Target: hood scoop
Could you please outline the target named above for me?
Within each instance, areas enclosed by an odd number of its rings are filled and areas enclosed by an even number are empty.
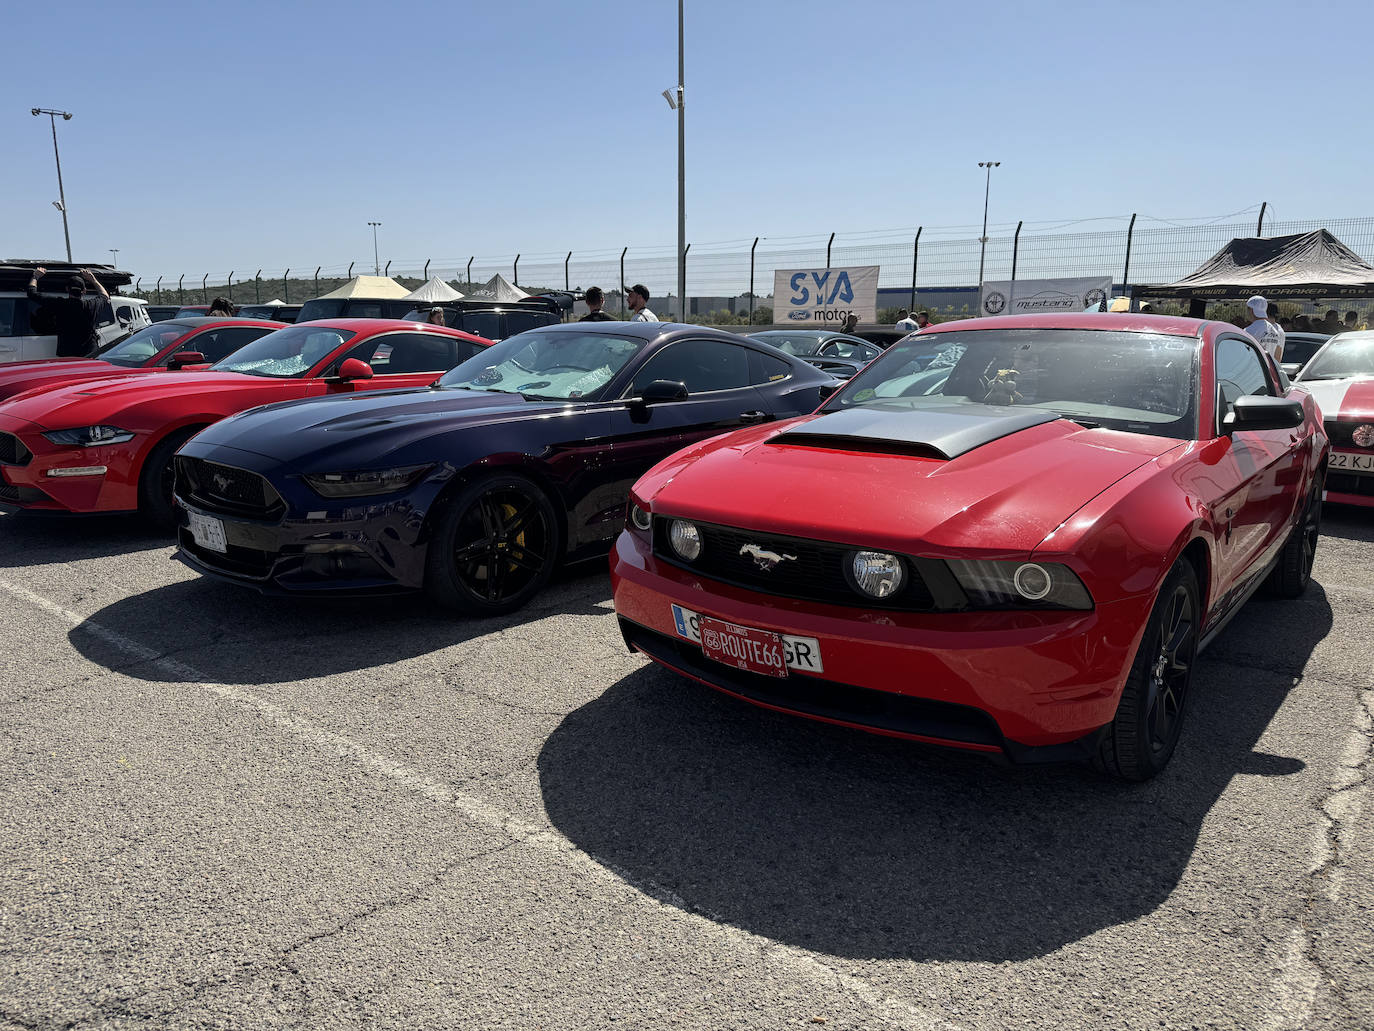
[[[768,443],[775,444],[895,454],[949,460],[1014,433],[1057,420],[1060,416],[1050,412],[1010,407],[968,404],[916,408],[899,404],[876,404],[830,413],[775,435]]]

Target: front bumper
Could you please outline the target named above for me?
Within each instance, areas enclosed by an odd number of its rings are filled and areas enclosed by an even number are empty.
[[[1323,499],[1332,503],[1374,508],[1374,468],[1350,467],[1346,468],[1328,468]],[[1374,458],[1369,451],[1356,451],[1343,448],[1332,448],[1331,455],[1344,454],[1349,456],[1348,461],[1374,465]]]
[[[620,536],[610,559],[615,606],[627,644],[665,666],[759,705],[873,732],[982,752],[1000,753],[1015,761],[1071,759],[1091,754],[1098,732],[1111,721],[1153,601],[1147,594],[1102,604],[1091,612],[937,613],[880,612],[799,601],[755,593],[703,578],[653,558],[647,541],[627,531]],[[824,677],[795,672],[783,680],[741,672],[703,657],[700,647],[678,635],[672,604],[739,624],[819,640]]]
[[[43,436],[40,425],[0,414],[0,499],[0,511],[25,511],[59,513],[132,512],[138,508],[139,451],[148,439],[140,436],[128,442],[82,448],[54,445]]]

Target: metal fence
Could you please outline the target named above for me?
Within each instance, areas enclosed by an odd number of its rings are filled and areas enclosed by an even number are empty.
[[[1120,284],[1164,284],[1185,276],[1235,237],[1278,236],[1326,228],[1367,261],[1374,261],[1374,218],[1286,221],[1195,220],[1190,224],[1133,216],[1055,225],[1019,223],[990,227],[985,259],[985,279],[1110,275]],[[762,300],[772,293],[774,270],[825,266],[879,265],[881,289],[909,289],[919,300],[920,290],[977,285],[981,244],[976,227],[912,228],[863,233],[836,233],[805,237],[745,239],[687,246],[688,297],[699,299],[738,298],[751,290]],[[461,285],[483,283],[498,273],[526,289],[584,289],[595,284],[612,293],[622,285],[646,284],[664,313],[679,311],[670,294],[676,281],[676,248],[626,246],[621,250],[387,260],[383,272],[397,279],[422,280],[434,275]],[[138,276],[135,289],[141,296],[175,297],[183,304],[232,289],[238,302],[275,297],[299,301],[318,295],[323,284],[374,270],[371,260],[320,266]],[[1101,226],[1090,231],[1061,231],[1088,222]]]

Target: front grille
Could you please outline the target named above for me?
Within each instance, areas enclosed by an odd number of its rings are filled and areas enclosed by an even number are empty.
[[[1361,496],[1374,497],[1374,475],[1363,475],[1333,471],[1328,472],[1324,485],[1325,491]]]
[[[176,490],[179,495],[199,507],[209,511],[264,520],[279,519],[285,510],[285,505],[278,493],[265,478],[249,471],[188,456],[177,456],[176,461]]]
[[[1349,421],[1328,420],[1323,423],[1325,431],[1332,445],[1336,447],[1361,451],[1374,451],[1370,448],[1363,448],[1353,442],[1353,433],[1357,427],[1365,424]]]
[[[669,518],[654,519],[654,552],[657,558],[716,580],[763,593],[838,605],[913,611],[929,611],[936,607],[922,571],[923,560],[905,558],[907,580],[898,594],[888,599],[872,599],[851,587],[845,571],[856,547],[696,523],[703,539],[702,554],[692,563],[683,562],[672,549],[668,537]],[[793,557],[766,571],[760,568],[752,556],[740,550],[749,544],[776,553]]]
[[[33,456],[20,439],[8,433],[0,433],[0,464],[23,466],[27,465]]]

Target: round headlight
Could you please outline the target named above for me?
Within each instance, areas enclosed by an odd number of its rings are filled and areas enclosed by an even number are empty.
[[[646,531],[650,529],[652,520],[651,514],[645,509],[636,504],[631,503],[631,520],[634,527],[640,530]]]
[[[860,592],[877,599],[887,598],[897,593],[904,581],[904,571],[900,559],[895,555],[871,551],[861,551],[854,554],[851,567],[854,583]]]
[[[1358,446],[1364,448],[1369,448],[1374,446],[1374,425],[1366,424],[1362,424],[1353,431],[1352,438],[1354,443]]]
[[[693,561],[700,555],[702,548],[702,540],[699,530],[693,523],[679,519],[674,519],[669,526],[669,540],[674,551],[683,559],[687,561]]]
[[[1053,581],[1049,572],[1042,566],[1032,563],[1019,565],[1013,576],[1013,584],[1019,594],[1024,598],[1031,601],[1043,600],[1053,588]]]

